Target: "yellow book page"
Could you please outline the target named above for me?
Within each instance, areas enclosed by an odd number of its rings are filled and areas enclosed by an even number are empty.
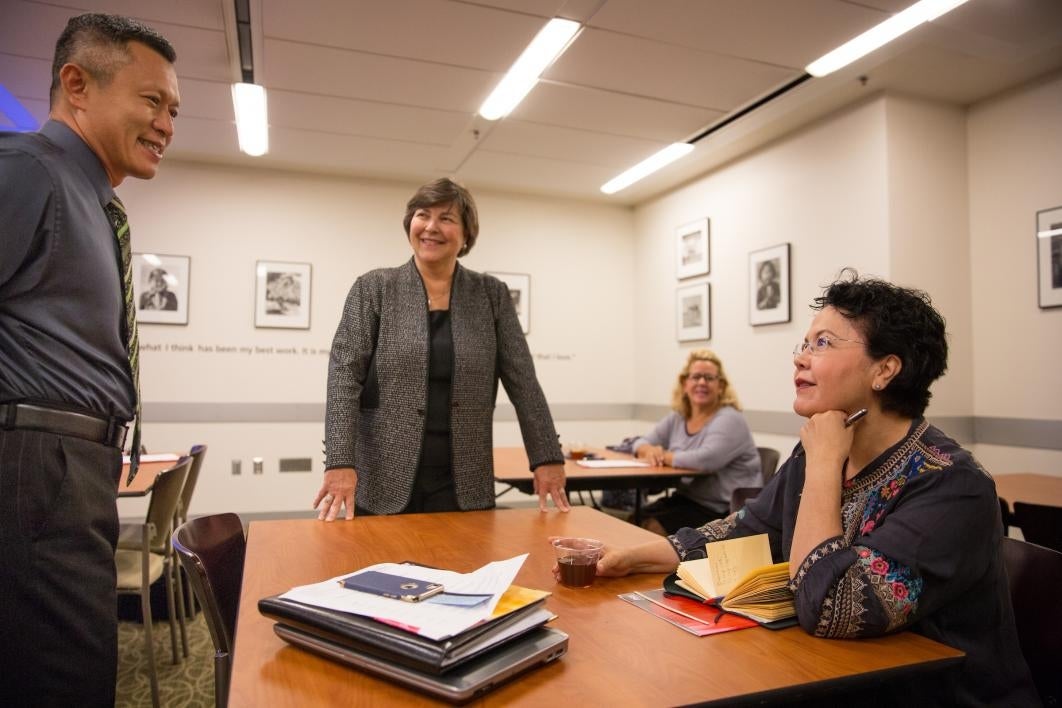
[[[714,597],[725,595],[746,576],[755,569],[773,564],[768,537],[765,533],[757,535],[709,543],[705,546],[706,558],[710,571],[709,583],[707,587]]]

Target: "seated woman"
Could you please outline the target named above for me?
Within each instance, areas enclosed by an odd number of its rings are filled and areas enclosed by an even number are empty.
[[[809,634],[832,638],[874,637],[906,628],[966,652],[961,670],[931,685],[894,682],[884,688],[918,705],[1039,705],[1019,646],[1001,551],[1002,526],[994,482],[969,453],[922,417],[930,397],[929,385],[944,373],[947,363],[945,324],[926,294],[848,272],[815,300],[818,313],[794,355],[795,411],[807,419],[794,452],[760,494],[734,515],[639,546],[607,549],[597,568],[600,576],[673,571],[679,561],[703,557],[707,542],[766,532],[776,561],[788,560],[799,623]],[[848,428],[844,418],[865,407],[869,413]]]
[[[725,374],[721,360],[709,349],[692,351],[677,379],[672,396],[673,412],[660,421],[649,434],[635,441],[633,449],[636,456],[651,463],[710,472],[706,475],[686,478],[679,484],[676,492],[647,506],[643,511],[644,527],[659,534],[672,533],[685,526],[695,526],[727,515],[733,490],[739,487],[759,487],[762,483],[759,456],[749,428],[740,411],[738,399]]]

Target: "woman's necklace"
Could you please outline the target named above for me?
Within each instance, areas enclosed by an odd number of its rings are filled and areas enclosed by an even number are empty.
[[[445,300],[449,295],[451,289],[447,289],[447,290],[440,294],[433,297],[429,291],[427,299],[429,307],[436,301],[441,302]]]

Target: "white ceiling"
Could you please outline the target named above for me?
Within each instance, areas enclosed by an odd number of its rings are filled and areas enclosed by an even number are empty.
[[[0,81],[41,120],[46,116],[50,66],[55,40],[69,16],[85,10],[134,15],[161,31],[176,47],[182,106],[171,156],[183,159],[416,181],[449,174],[475,188],[536,193],[631,204],[658,194],[830,111],[885,89],[965,106],[1062,67],[1062,0],[974,0],[831,77],[809,80],[697,143],[692,155],[615,196],[601,195],[599,185],[671,142],[690,139],[801,74],[807,63],[908,5],[911,0],[251,0],[256,81],[269,89],[270,154],[253,159],[238,152],[229,87],[239,76],[232,0],[0,0]],[[506,119],[491,123],[476,116],[479,105],[545,21],[557,15],[585,22],[585,29],[518,108]]]

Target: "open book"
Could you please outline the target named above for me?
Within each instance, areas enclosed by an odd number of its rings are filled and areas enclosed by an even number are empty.
[[[792,592],[788,589],[789,575],[787,562],[773,564],[767,534],[711,542],[705,546],[706,558],[679,563],[676,573],[680,587],[707,601],[713,601],[723,609],[765,623],[796,616]]]

